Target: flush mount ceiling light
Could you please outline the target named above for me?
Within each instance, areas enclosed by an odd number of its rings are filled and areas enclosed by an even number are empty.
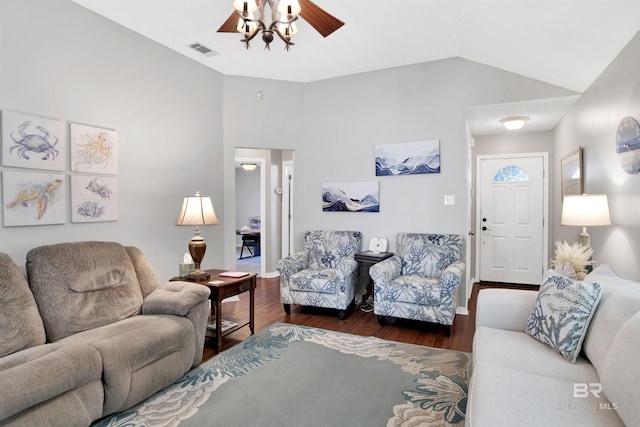
[[[257,166],[257,164],[255,163],[241,163],[241,167],[245,170],[250,171],[254,170]]]
[[[523,116],[512,116],[514,117],[509,117],[501,119],[500,121],[506,129],[511,130],[516,130],[521,129],[524,125],[529,119],[529,117]]]
[[[277,5],[275,0],[250,0],[246,1],[236,0],[233,3],[235,9],[233,13],[217,31],[222,32],[240,33],[244,36],[241,40],[247,49],[250,47],[249,43],[257,34],[262,33],[262,39],[265,43],[265,49],[270,49],[270,44],[274,39],[274,33],[284,42],[287,52],[294,43],[290,40],[298,31],[295,21],[301,17],[320,33],[325,38],[345,24],[319,7],[309,0],[280,0]],[[271,24],[267,26],[264,20],[266,4],[271,10]],[[258,10],[258,18],[253,14]]]

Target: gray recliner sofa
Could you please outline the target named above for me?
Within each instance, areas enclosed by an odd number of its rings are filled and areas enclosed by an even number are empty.
[[[201,361],[209,310],[208,299],[210,291],[207,287],[193,283],[173,282],[161,285],[147,260],[139,249],[110,242],[78,242],[39,247],[28,252],[26,264],[28,283],[10,257],[0,252],[0,425],[21,426],[47,425],[86,426],[107,415],[127,409],[172,383]]]

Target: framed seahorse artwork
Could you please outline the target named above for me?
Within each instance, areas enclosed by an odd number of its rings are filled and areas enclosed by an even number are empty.
[[[118,192],[117,177],[113,176],[93,175],[71,175],[71,223],[78,223],[112,221],[118,220]]]
[[[70,170],[73,172],[80,172],[96,174],[110,174],[114,175],[118,173],[118,143],[117,132],[112,129],[105,128],[75,123],[70,123],[69,128],[70,140],[69,144],[70,160]]]
[[[4,226],[24,226],[54,224],[62,224],[66,222],[66,192],[68,186],[64,174],[50,173],[8,171],[2,171],[3,221]]]
[[[4,110],[2,114],[2,163],[5,166],[58,171],[63,171],[65,167],[66,129],[64,122],[52,118]]]

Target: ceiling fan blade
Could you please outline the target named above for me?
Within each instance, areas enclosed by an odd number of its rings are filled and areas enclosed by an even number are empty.
[[[309,0],[298,0],[301,7],[300,16],[306,21],[324,37],[326,37],[344,25],[345,23],[331,15]]]
[[[220,27],[217,31],[217,32],[226,33],[235,33],[237,32],[238,16],[236,12],[234,11],[231,15]]]

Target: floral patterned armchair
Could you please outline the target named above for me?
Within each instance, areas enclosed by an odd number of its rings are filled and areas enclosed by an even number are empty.
[[[354,299],[355,285],[357,278],[357,263],[354,258],[354,254],[360,250],[361,240],[361,233],[352,231],[306,231],[305,236],[305,250],[288,256],[278,261],[276,267],[280,274],[281,292],[281,299],[286,313],[290,315],[290,305],[294,304],[337,309],[340,321],[345,318],[346,310]]]
[[[369,273],[374,282],[374,311],[381,325],[385,324],[385,316],[438,323],[445,325],[446,334],[450,337],[450,328],[454,320],[458,299],[457,288],[463,280],[465,265],[460,259],[462,250],[462,236],[450,234],[433,234],[399,233],[396,240],[396,255],[370,267]]]

